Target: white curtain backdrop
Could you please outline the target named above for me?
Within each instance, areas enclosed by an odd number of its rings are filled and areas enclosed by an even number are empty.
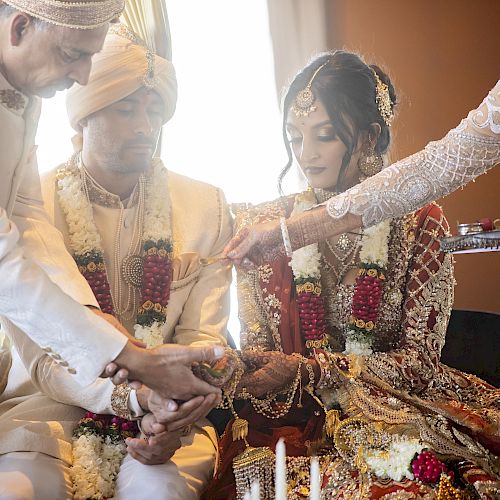
[[[268,0],[269,20],[274,56],[276,87],[279,99],[281,98],[283,91],[297,72],[316,54],[327,50],[326,0]]]

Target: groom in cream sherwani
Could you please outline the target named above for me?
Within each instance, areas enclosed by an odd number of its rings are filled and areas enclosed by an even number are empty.
[[[75,241],[75,227],[95,227],[99,233],[115,314],[132,335],[142,291],[131,279],[130,256],[135,253],[151,223],[146,193],[159,193],[159,207],[167,207],[161,200],[169,198],[171,214],[159,213],[157,221],[168,221],[165,239],[170,233],[173,246],[173,274],[165,321],[160,331],[160,342],[197,346],[224,345],[229,308],[230,268],[216,261],[232,235],[231,218],[223,193],[217,188],[166,170],[153,156],[161,127],[174,114],[177,89],[174,68],[170,62],[152,54],[122,25],[111,27],[102,52],[97,54],[87,87],[76,86],[69,92],[67,104],[71,124],[77,132],[75,154],[67,164],[59,167],[42,178],[42,188],[47,211],[72,252],[79,240]],[[0,476],[13,469],[21,470],[35,491],[42,491],[49,476],[54,486],[47,494],[35,498],[69,499],[69,468],[72,462],[70,440],[71,432],[85,409],[96,413],[117,414],[126,418],[141,418],[148,410],[149,389],[145,388],[136,391],[125,385],[114,387],[111,381],[102,379],[82,390],[60,364],[25,336],[12,336],[15,343],[13,373],[0,406]],[[204,416],[217,401],[216,394],[187,401],[176,411],[164,413],[167,431],[158,433],[159,444],[151,445],[140,439],[131,441],[116,483],[116,499],[197,499],[214,472],[217,454],[217,438],[214,428]],[[148,344],[158,342],[158,338],[135,326],[135,330]],[[69,171],[81,191],[65,192]],[[71,207],[64,203],[65,196],[69,203],[80,198],[91,207],[90,212],[82,210],[79,200]],[[25,366],[34,380],[31,384]],[[42,363],[44,370],[36,369]]]

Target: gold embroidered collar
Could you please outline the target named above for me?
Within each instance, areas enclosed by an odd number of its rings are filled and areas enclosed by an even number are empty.
[[[82,168],[83,181],[87,191],[90,202],[104,207],[117,209],[134,207],[138,202],[138,192],[137,185],[128,199],[122,201],[119,196],[109,192],[96,181],[85,168]]]

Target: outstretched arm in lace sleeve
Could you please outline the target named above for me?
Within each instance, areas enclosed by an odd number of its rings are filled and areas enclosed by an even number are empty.
[[[327,202],[327,212],[335,219],[341,218],[350,213],[361,217],[363,226],[368,227],[388,218],[399,217],[454,191],[487,171],[500,161],[500,80],[482,102],[479,107],[469,113],[468,117],[439,141],[429,143],[423,150],[390,166],[369,179]]]

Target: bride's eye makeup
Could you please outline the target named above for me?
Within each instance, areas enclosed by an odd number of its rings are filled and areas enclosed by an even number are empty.
[[[323,127],[317,131],[317,139],[323,142],[327,142],[335,140],[338,138],[333,127],[331,126],[327,126],[329,127]]]

